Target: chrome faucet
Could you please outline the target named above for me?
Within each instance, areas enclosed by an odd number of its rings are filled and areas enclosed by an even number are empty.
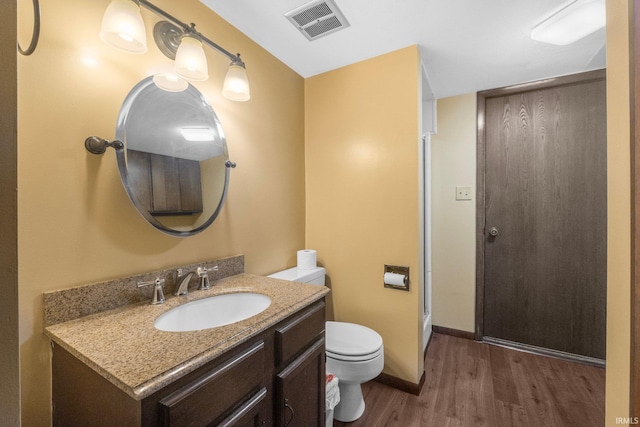
[[[211,271],[216,271],[220,268],[217,266],[215,266],[210,268],[198,267],[196,271],[200,279],[200,283],[198,289],[199,290],[207,290],[211,288],[208,276],[208,272]]]
[[[180,268],[176,270],[177,275],[176,280],[176,289],[173,295],[179,296],[188,294],[188,286],[191,279],[195,273],[194,270],[183,274],[183,270]]]
[[[152,300],[150,304],[155,305],[164,303],[165,299],[162,286],[166,280],[157,278],[155,280],[146,282],[139,282],[137,285],[138,288],[145,286],[154,285],[154,290]]]

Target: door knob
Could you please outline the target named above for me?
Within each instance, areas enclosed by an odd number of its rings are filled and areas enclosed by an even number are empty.
[[[495,237],[499,234],[499,230],[495,227],[492,227],[489,232],[490,235],[494,237]]]

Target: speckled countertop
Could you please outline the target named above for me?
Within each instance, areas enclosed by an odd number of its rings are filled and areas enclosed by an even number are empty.
[[[282,320],[292,313],[322,298],[329,290],[325,287],[292,282],[246,274],[240,274],[212,282],[212,289],[205,291],[192,291],[188,295],[179,297],[169,296],[164,304],[153,306],[147,303],[140,303],[110,310],[46,327],[44,332],[55,343],[75,356],[136,400],[140,400],[213,359],[235,345],[243,342]],[[162,313],[187,302],[215,295],[235,292],[255,292],[269,296],[273,302],[266,310],[253,317],[230,325],[198,331],[186,332],[169,332],[157,330],[154,326],[154,320]]]

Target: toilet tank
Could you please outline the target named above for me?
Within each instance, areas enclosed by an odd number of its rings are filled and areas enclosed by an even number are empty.
[[[301,269],[294,267],[289,269],[277,272],[270,275],[267,277],[285,280],[325,286],[325,276],[326,272],[324,267],[318,267],[311,269]]]

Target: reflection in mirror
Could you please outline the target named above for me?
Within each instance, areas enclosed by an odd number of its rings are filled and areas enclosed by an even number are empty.
[[[117,121],[116,138],[124,143],[124,149],[115,149],[121,178],[130,198],[143,217],[153,226],[166,233],[177,236],[189,236],[202,231],[214,221],[221,209],[227,192],[230,166],[225,136],[217,116],[202,94],[192,85],[182,92],[169,92],[156,87],[151,76],[135,86],[124,101]]]

